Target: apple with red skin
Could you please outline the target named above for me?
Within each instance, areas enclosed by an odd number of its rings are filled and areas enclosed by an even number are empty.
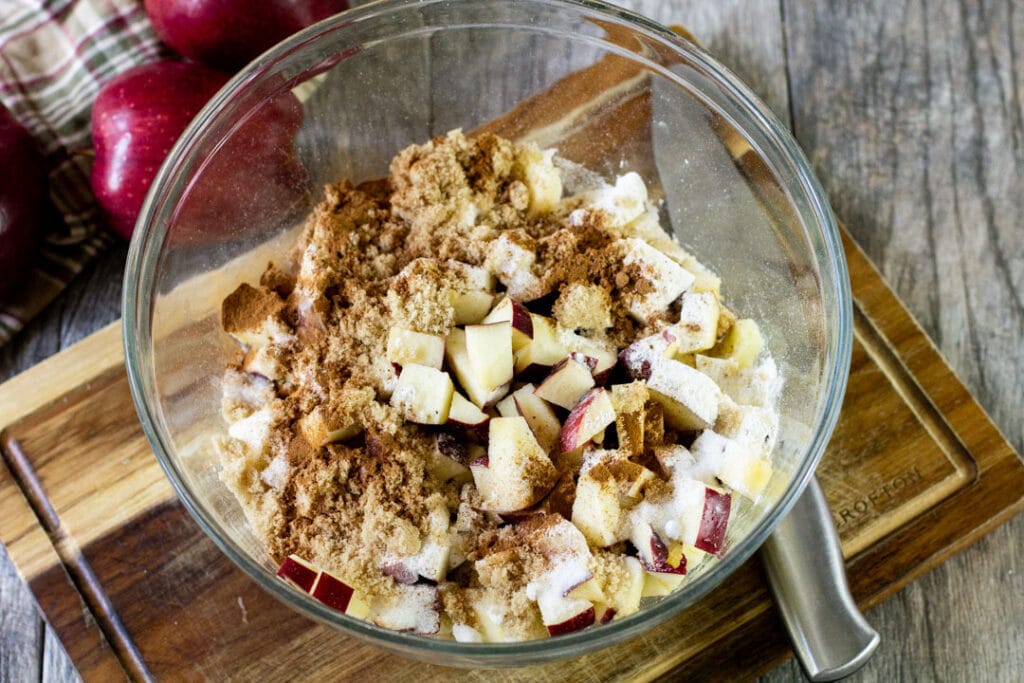
[[[289,555],[282,563],[277,572],[277,576],[292,584],[307,593],[311,591],[318,577],[319,571],[307,562],[295,555]]]
[[[230,75],[195,64],[164,61],[136,67],[112,79],[102,87],[92,111],[92,134],[96,154],[91,177],[92,189],[112,228],[122,236],[130,239],[139,212],[159,167],[189,122],[228,79]],[[303,119],[302,107],[289,91],[262,102],[205,163],[182,198],[171,239],[178,243],[205,242],[243,221],[229,219],[242,213],[265,224],[267,218],[292,205],[304,186],[304,171],[294,154],[294,139]]]
[[[29,134],[4,107],[0,104],[0,296],[5,295],[24,283],[24,278],[31,261],[29,257],[34,249],[43,219],[44,198],[46,187],[46,173],[43,159]]]
[[[549,636],[553,637],[570,633],[587,628],[596,622],[596,611],[592,605],[589,608],[575,615],[569,619],[563,622],[546,626]]]
[[[703,551],[719,556],[723,549],[731,506],[731,495],[708,487],[706,491],[700,526],[694,546]]]
[[[299,30],[348,8],[348,2],[343,0],[145,0],[145,9],[158,36],[169,46],[183,56],[215,68],[234,70],[243,66],[275,44]]]

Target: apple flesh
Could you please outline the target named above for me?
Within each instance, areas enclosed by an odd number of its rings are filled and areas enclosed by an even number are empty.
[[[681,362],[669,359],[664,359],[652,366],[650,375],[647,379],[647,385],[652,397],[661,404],[665,412],[665,419],[668,425],[676,429],[686,431],[705,429],[713,425],[717,417],[721,395],[721,391],[714,381],[695,369]]]
[[[248,2],[241,0],[145,0],[145,9],[158,36],[177,53],[209,66],[231,70],[238,69],[286,37],[314,23],[349,8],[346,0],[296,0]]]
[[[497,417],[491,418],[486,462],[472,462],[470,466],[476,486],[482,499],[482,509],[494,512],[511,512],[529,508],[549,492],[557,479],[557,472],[547,455],[537,442],[523,417]]]
[[[559,444],[560,452],[565,453],[575,450],[600,433],[615,420],[615,411],[606,389],[602,388],[594,388],[587,392],[570,413],[562,427],[560,434]]]
[[[570,357],[562,360],[554,366],[549,374],[535,390],[535,394],[542,399],[571,411],[577,405],[584,394],[594,386],[594,380],[589,367]]]
[[[492,389],[485,388],[471,365],[467,347],[467,337],[465,331],[459,328],[453,328],[449,333],[446,340],[445,355],[449,368],[455,375],[461,387],[466,393],[468,397],[477,407],[482,409],[492,405],[507,394],[509,387],[503,385]]]
[[[44,197],[46,189],[46,174],[44,160],[29,134],[4,107],[0,104],[0,298],[25,286],[25,279],[43,222]]]
[[[444,356],[445,341],[443,337],[436,335],[426,334],[402,328],[392,328],[389,332],[386,351],[386,359],[390,362],[403,366],[410,363],[434,368],[440,370],[443,364]]]
[[[483,291],[471,291],[455,295],[452,303],[455,314],[455,323],[459,325],[476,324],[481,323],[491,309],[494,298],[493,294]]]
[[[512,330],[512,345],[513,351],[518,351],[529,343],[533,338],[533,321],[530,313],[523,305],[506,296],[499,301],[483,320],[484,324],[503,322],[511,322]]]
[[[414,364],[404,366],[392,394],[390,401],[392,406],[402,412],[404,419],[420,424],[442,425],[447,421],[454,392],[454,385],[447,373],[433,368]]]
[[[526,384],[512,394],[518,413],[525,418],[530,428],[538,442],[547,453],[551,453],[558,444],[561,428],[561,424],[553,409],[541,398],[537,395],[533,384]]]
[[[687,570],[685,555],[679,553],[678,557],[670,558],[669,548],[648,524],[638,523],[633,526],[630,539],[637,550],[639,560],[646,571],[657,573],[685,574]]]
[[[569,350],[560,338],[559,329],[555,322],[549,318],[535,314],[531,314],[533,326],[533,336],[530,342],[521,348],[515,355],[515,373],[520,374],[534,367],[550,367],[569,355]]]
[[[478,428],[482,426],[490,419],[489,415],[481,410],[457,391],[453,393],[451,405],[449,410],[448,421],[451,423],[470,428]]]

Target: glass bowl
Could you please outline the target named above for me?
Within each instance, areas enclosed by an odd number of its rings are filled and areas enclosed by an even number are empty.
[[[574,656],[636,636],[686,608],[747,560],[790,508],[815,469],[837,417],[846,382],[851,341],[851,308],[848,278],[835,221],[822,191],[793,139],[762,102],[730,72],[689,41],[649,20],[601,3],[539,0],[499,3],[488,0],[397,0],[367,5],[324,21],[278,44],[235,76],[196,117],[163,163],[138,220],[126,267],[123,307],[125,352],[132,393],[146,436],[183,503],[212,540],[257,583],[291,608],[353,636],[405,655],[449,666],[515,666]],[[387,175],[388,161],[399,149],[459,127],[469,132],[489,124],[515,139],[531,139],[609,179],[633,169],[645,177],[677,239],[722,277],[724,298],[733,309],[760,322],[767,344],[786,380],[780,400],[781,427],[772,479],[757,504],[742,506],[731,522],[724,557],[701,565],[680,589],[664,598],[647,599],[638,614],[557,638],[514,643],[470,644],[390,631],[333,611],[275,578],[276,566],[244,522],[242,510],[220,480],[210,437],[224,433],[220,407],[220,377],[235,345],[219,330],[219,302],[243,280],[255,282],[268,261],[282,257],[325,184],[344,177],[358,181]]]

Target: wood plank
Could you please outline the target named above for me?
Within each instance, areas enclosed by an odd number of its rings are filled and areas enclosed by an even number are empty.
[[[813,163],[839,215],[850,221],[852,233],[1018,452],[1024,449],[1024,356],[1019,349],[1024,332],[1024,120],[1020,94],[1024,89],[1024,12],[1019,4],[962,0],[939,3],[871,1],[853,4],[786,1],[784,7],[795,134]],[[1024,673],[1024,601],[1007,597],[1024,595],[1024,517],[1019,516],[967,552],[925,576],[867,615],[882,634],[882,643],[864,674],[871,679],[1016,680]],[[780,680],[796,672],[791,667],[780,672]]]

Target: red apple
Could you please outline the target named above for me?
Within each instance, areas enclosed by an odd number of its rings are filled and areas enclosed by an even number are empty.
[[[700,526],[694,546],[699,549],[719,556],[723,548],[731,507],[731,495],[708,487],[706,491]]]
[[[687,569],[685,554],[681,557],[678,565],[674,566],[669,563],[669,555],[668,548],[657,534],[647,525],[635,527],[631,540],[637,549],[639,559],[643,568],[650,572],[686,575]]]
[[[553,637],[581,630],[588,627],[594,623],[596,619],[596,612],[592,605],[585,610],[574,615],[565,621],[559,623],[546,626],[549,635]]]
[[[342,612],[346,611],[352,598],[354,591],[352,587],[327,572],[320,571],[309,593],[317,600],[330,607]]]
[[[91,178],[92,188],[113,228],[128,239],[153,178],[168,152],[196,113],[226,81],[229,75],[194,64],[159,62],[134,68],[105,84],[93,106],[92,131],[96,155]],[[304,188],[304,170],[295,157],[294,138],[302,121],[302,107],[289,91],[277,96],[253,101],[251,114],[205,161],[182,198],[171,239],[177,243],[205,242],[251,225],[264,227],[293,206]]]
[[[259,0],[254,2],[245,0],[145,0],[145,9],[159,37],[179,54],[212,67],[232,70],[241,67],[275,44],[301,29],[348,8],[347,0]]]
[[[22,285],[41,226],[46,184],[46,175],[44,162],[30,135],[1,104],[0,107],[0,297]]]
[[[140,209],[154,177],[171,148],[193,117],[230,78],[229,74],[211,70],[197,65],[171,62],[159,62],[134,68],[114,78],[101,88],[92,110],[92,135],[96,155],[91,177],[92,188],[113,229],[127,239],[131,236]]]
[[[560,452],[565,453],[575,450],[597,435],[615,421],[615,411],[607,390],[603,388],[593,388],[586,393],[572,410],[564,423],[560,434],[559,443]]]

